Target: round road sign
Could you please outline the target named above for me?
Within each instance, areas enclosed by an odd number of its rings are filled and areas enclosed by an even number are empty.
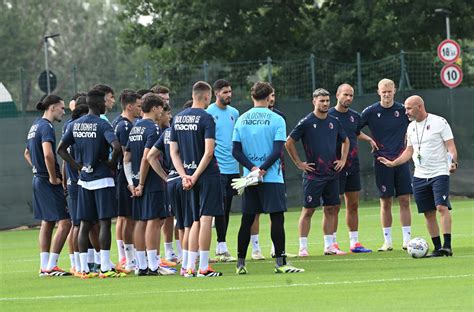
[[[459,44],[455,41],[450,39],[446,39],[439,44],[437,50],[438,56],[443,63],[452,63],[456,61],[459,57],[461,53],[461,49]]]
[[[463,74],[462,70],[458,65],[454,64],[446,64],[442,69],[440,74],[442,82],[446,87],[453,88],[457,87],[462,82]]]

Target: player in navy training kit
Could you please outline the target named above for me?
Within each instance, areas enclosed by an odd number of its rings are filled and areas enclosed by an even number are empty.
[[[354,94],[353,88],[348,84],[341,84],[338,88],[336,94],[337,103],[335,107],[331,108],[328,113],[338,119],[341,123],[349,139],[350,144],[348,156],[345,166],[339,175],[339,194],[345,197],[346,211],[346,221],[349,229],[350,247],[351,252],[356,253],[360,253],[371,252],[371,250],[365,248],[360,244],[358,236],[358,213],[359,195],[361,188],[358,148],[358,139],[364,140],[370,143],[373,149],[377,149],[376,143],[368,136],[358,129],[360,114],[354,110],[350,108]],[[335,220],[335,230],[337,230],[338,222],[338,215],[340,207],[339,205]],[[337,151],[340,158],[340,141],[338,141]],[[335,231],[333,241],[337,244]]]
[[[296,166],[303,171],[303,183],[304,203],[299,222],[300,256],[308,256],[307,238],[310,229],[312,216],[316,208],[322,204],[323,210],[324,255],[344,254],[333,240],[335,220],[340,203],[339,192],[339,172],[344,168],[347,158],[350,144],[343,127],[339,120],[328,114],[329,106],[329,92],[321,88],[313,91],[313,99],[314,111],[299,121],[288,137],[286,147],[289,154]],[[302,139],[306,157],[306,162],[301,161],[296,148],[296,142]],[[343,142],[340,148],[340,158],[338,158],[336,148],[338,140]]]
[[[138,269],[138,275],[166,275],[175,273],[159,266],[160,234],[164,219],[169,216],[165,206],[165,189],[166,173],[161,169],[158,174],[154,170],[150,170],[150,165],[147,159],[148,152],[159,138],[160,129],[157,123],[161,117],[163,112],[164,102],[158,95],[151,93],[143,96],[142,110],[143,118],[137,121],[130,132],[128,142],[124,156],[124,167],[129,187],[134,195],[133,206],[133,217],[136,221],[134,236],[135,247],[137,251]]]
[[[113,172],[118,158],[121,153],[121,148],[111,125],[106,121],[98,117],[105,112],[105,94],[98,90],[90,90],[87,95],[87,101],[90,113],[74,121],[64,135],[59,145],[58,150],[59,155],[80,173],[78,196],[78,209],[77,216],[81,221],[78,240],[81,266],[81,278],[85,279],[95,276],[90,270],[87,261],[87,251],[89,240],[89,233],[94,222],[99,220],[100,226],[99,242],[101,263],[100,274],[101,278],[126,276],[125,274],[117,272],[110,260],[111,230],[111,218],[116,217],[115,183],[113,177]],[[72,159],[66,149],[74,143],[77,154],[76,159]],[[111,145],[113,149],[111,157],[109,160],[109,151]]]
[[[59,122],[64,114],[64,101],[58,96],[52,94],[42,99],[36,106],[37,109],[43,112],[42,118],[36,120],[29,130],[27,138],[27,146],[24,153],[25,160],[32,166],[33,175],[33,209],[35,219],[41,220],[41,228],[39,236],[40,254],[41,266],[40,267],[39,276],[63,276],[71,274],[60,269],[57,265],[59,254],[63,247],[71,227],[70,217],[66,208],[66,202],[62,185],[61,175],[55,152],[56,141],[54,127],[52,123],[55,121]],[[53,232],[56,222],[58,223],[58,228],[53,240]]]
[[[129,189],[123,168],[123,157],[120,157],[118,163],[117,170],[116,183],[118,214],[116,225],[116,237],[119,259],[118,267],[123,268],[128,271],[134,270],[135,266],[134,259],[133,233],[135,225],[135,222],[132,217],[132,195]],[[122,113],[112,122],[112,126],[124,153],[128,140],[129,134],[136,120],[141,114],[141,95],[130,90],[123,90],[120,96],[120,100],[122,107]]]
[[[211,101],[211,87],[207,82],[199,81],[194,84],[192,93],[193,101],[192,107],[185,110],[175,116],[171,127],[170,148],[172,161],[182,180],[183,188],[189,191],[193,222],[189,237],[189,254],[185,277],[195,276],[194,270],[199,248],[199,270],[196,276],[203,277],[222,276],[221,272],[214,271],[209,265],[209,253],[212,231],[212,217],[224,215],[219,170],[218,165],[214,156],[215,138],[215,124],[212,116],[205,111]]]
[[[406,250],[406,245],[411,237],[411,224],[410,195],[412,192],[410,172],[408,162],[402,165],[394,168],[388,168],[378,161],[376,157],[384,157],[390,160],[394,159],[401,155],[405,149],[405,138],[408,125],[408,121],[403,104],[394,101],[395,90],[396,92],[394,81],[387,79],[382,79],[378,84],[378,93],[380,97],[380,101],[368,107],[362,112],[359,129],[368,126],[374,140],[377,144],[378,148],[374,153],[374,163],[376,183],[379,190],[381,209],[381,221],[383,229],[384,243],[377,251],[389,251],[393,250],[391,231],[392,223],[392,216],[391,209],[393,196],[398,197],[400,208],[400,220],[402,225],[403,243],[402,248]]]

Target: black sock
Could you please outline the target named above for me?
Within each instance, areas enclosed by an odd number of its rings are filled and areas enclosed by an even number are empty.
[[[250,243],[250,239],[251,227],[255,219],[255,214],[242,214],[241,223],[241,225],[238,234],[238,258],[241,259],[245,259],[249,243]]]
[[[283,211],[276,213],[270,213],[271,223],[271,236],[275,249],[275,253],[277,260],[277,265],[281,266],[286,264],[285,243],[284,217]]]
[[[447,248],[451,249],[451,235],[450,233],[448,234],[443,234],[444,241],[443,246],[443,248]]]
[[[217,237],[217,242],[225,242],[226,240],[226,225],[225,216],[223,215],[221,216],[215,216],[215,225]]]
[[[432,237],[432,241],[434,246],[434,249],[437,250],[441,249],[442,245],[441,247],[441,241],[440,236],[436,236],[438,237]]]

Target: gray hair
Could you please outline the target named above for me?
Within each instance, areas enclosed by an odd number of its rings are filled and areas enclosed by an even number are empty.
[[[327,90],[323,88],[320,88],[316,89],[313,93],[313,98],[315,98],[321,96],[330,96],[329,90],[328,92]]]

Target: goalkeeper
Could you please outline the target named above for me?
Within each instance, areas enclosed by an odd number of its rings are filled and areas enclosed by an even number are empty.
[[[270,214],[271,222],[271,237],[275,247],[276,257],[275,273],[295,273],[305,271],[286,264],[285,245],[284,214],[286,207],[285,188],[280,159],[286,137],[286,126],[283,118],[267,108],[274,88],[267,82],[256,82],[251,90],[251,95],[254,103],[254,107],[239,117],[234,127],[233,140],[233,157],[244,166],[244,174],[247,178],[234,180],[234,188],[243,190],[241,226],[238,235],[238,251],[237,274],[247,274],[247,269],[245,263],[246,254],[250,239],[250,230],[256,214],[261,213]]]

